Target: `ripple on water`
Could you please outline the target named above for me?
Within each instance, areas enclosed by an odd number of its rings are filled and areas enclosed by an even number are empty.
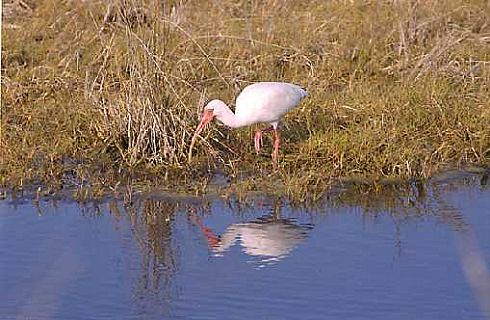
[[[217,319],[269,318],[274,319],[439,319],[484,319],[480,307],[460,263],[468,257],[456,248],[461,235],[470,230],[475,234],[477,253],[488,266],[490,259],[490,191],[467,177],[463,184],[457,179],[445,179],[443,184],[427,184],[424,192],[400,191],[357,198],[340,194],[313,211],[298,210],[273,199],[251,200],[244,206],[218,199],[207,201],[176,199],[154,195],[135,199],[131,207],[125,207],[118,199],[109,199],[99,204],[100,211],[68,201],[43,202],[37,208],[31,200],[0,203],[0,312],[8,318],[37,317],[41,319]]]

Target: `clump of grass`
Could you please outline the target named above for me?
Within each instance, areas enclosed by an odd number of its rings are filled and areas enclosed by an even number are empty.
[[[176,184],[197,178],[199,186],[206,185],[210,176],[204,172],[220,168],[233,177],[250,172],[240,183],[247,189],[264,188],[303,197],[313,189],[324,191],[332,180],[342,177],[374,179],[428,177],[443,167],[470,164],[487,164],[490,157],[490,67],[490,8],[486,2],[477,0],[369,2],[362,1],[254,2],[225,1],[204,3],[182,2],[149,2],[137,0],[87,1],[83,2],[46,0],[37,2],[31,1],[9,3],[9,13],[3,25],[2,72],[2,152],[0,173],[3,185],[37,181],[64,184],[68,172],[84,179],[95,180],[82,166],[95,168],[117,179],[117,173],[126,170],[156,175]],[[215,96],[232,102],[241,88],[252,82],[273,80],[300,83],[308,88],[310,96],[285,119],[284,152],[280,170],[274,180],[260,177],[271,168],[267,157],[254,157],[251,142],[251,129],[232,130],[215,125],[199,143],[192,167],[186,163],[186,153],[204,101]],[[97,174],[97,180],[109,183],[103,174]]]

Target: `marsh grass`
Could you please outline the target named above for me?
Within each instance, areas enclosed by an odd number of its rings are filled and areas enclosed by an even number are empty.
[[[141,179],[196,190],[205,190],[214,171],[224,171],[236,185],[248,190],[263,189],[301,197],[311,194],[319,195],[335,180],[341,178],[398,179],[425,178],[445,167],[473,164],[486,165],[490,157],[490,7],[487,1],[268,1],[150,1],[134,0],[88,1],[43,1],[4,2],[2,57],[2,123],[0,176],[2,184],[20,186],[34,181],[60,187],[71,177],[75,180],[114,186],[121,172],[137,173]],[[187,150],[202,107],[207,99],[218,97],[231,103],[242,88],[251,82],[268,80],[298,83],[308,88],[310,96],[285,118],[280,171],[272,175],[268,153],[255,158],[251,142],[252,128],[234,131],[214,124],[196,144],[195,157],[189,165],[186,160]]]

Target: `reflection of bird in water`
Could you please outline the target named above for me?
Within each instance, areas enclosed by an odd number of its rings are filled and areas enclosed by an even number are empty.
[[[227,228],[225,232],[219,237],[219,241],[210,247],[214,253],[221,254],[229,249],[238,242],[241,245],[243,252],[251,256],[258,257],[263,262],[270,262],[277,261],[285,257],[303,241],[307,238],[313,225],[297,225],[293,219],[277,219],[272,216],[264,216],[254,221],[242,223],[233,224]]]
[[[192,220],[200,227],[201,231],[207,240],[212,252],[217,256],[221,256],[237,243],[241,246],[243,252],[252,257],[258,258],[261,263],[272,263],[280,260],[287,256],[303,241],[308,237],[310,231],[314,226],[311,224],[300,224],[293,219],[280,218],[280,206],[275,205],[272,214],[260,217],[252,221],[236,223],[229,226],[221,235],[217,235],[209,228],[205,226],[197,215],[193,215]]]

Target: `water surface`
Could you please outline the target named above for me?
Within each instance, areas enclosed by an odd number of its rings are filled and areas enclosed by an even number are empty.
[[[130,201],[110,198],[96,203],[79,203],[67,200],[35,200],[24,198],[8,199],[0,202],[0,313],[2,319],[217,319],[425,319],[485,319],[485,309],[490,305],[488,267],[490,260],[490,192],[480,175],[438,180],[425,185],[414,184],[407,188],[391,187],[381,193],[369,194],[356,191],[332,194],[314,208],[297,208],[275,198],[256,197],[243,201],[215,198],[177,198],[157,194],[136,196]]]

